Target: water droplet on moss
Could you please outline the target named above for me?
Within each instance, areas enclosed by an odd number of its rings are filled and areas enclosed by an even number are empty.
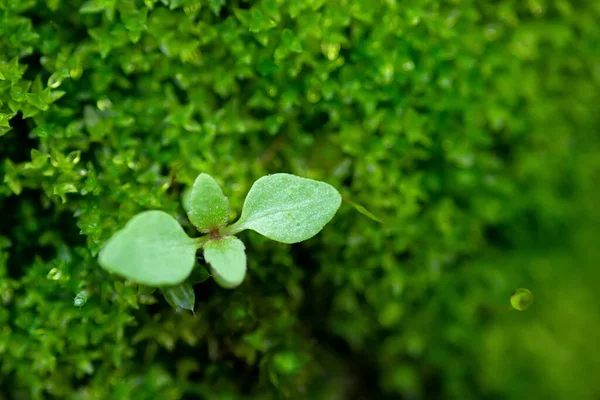
[[[533,302],[533,296],[531,292],[527,289],[519,288],[511,296],[510,301],[513,308],[517,310],[521,311],[525,310],[530,307]]]
[[[48,82],[48,87],[52,89],[55,89],[59,87],[63,82],[62,78],[61,78],[60,74],[59,74],[55,72],[49,77]]]
[[[47,278],[53,280],[59,280],[62,276],[62,275],[59,269],[57,268],[52,268],[47,275]]]

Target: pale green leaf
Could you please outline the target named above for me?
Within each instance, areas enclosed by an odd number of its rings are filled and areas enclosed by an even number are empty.
[[[238,238],[231,236],[226,236],[221,238],[207,241],[204,246],[204,257],[211,267],[211,273],[218,284],[225,288],[232,288],[237,286],[242,283],[246,273],[246,258],[244,245]]]
[[[153,210],[140,213],[131,219],[122,230],[116,233],[107,243],[101,251],[98,259],[101,266],[110,272],[115,273],[138,283],[149,286],[163,286],[179,284],[187,278],[194,265],[197,246],[195,241],[187,236],[178,222],[168,214],[162,211]]]
[[[175,309],[179,309],[180,308],[188,310],[193,311],[195,303],[195,293],[192,286],[186,283],[178,285],[169,287],[162,290],[164,297],[168,304]]]
[[[251,229],[273,240],[285,243],[294,243],[309,239],[318,233],[333,218],[341,203],[341,197],[337,190],[329,184],[288,174],[280,173],[263,177],[256,181],[246,197],[240,219],[229,229],[229,233],[236,233],[245,229]]]
[[[229,202],[227,197],[223,193],[219,185],[210,175],[202,173],[196,179],[192,187],[189,197],[189,209],[188,216],[191,222],[202,232],[208,232],[219,228],[227,223],[229,207]]]

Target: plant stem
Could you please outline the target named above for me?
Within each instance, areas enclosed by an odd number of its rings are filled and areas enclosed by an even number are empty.
[[[203,247],[203,246],[209,238],[208,234],[197,238],[194,238],[193,241],[195,244],[197,249],[199,249]]]

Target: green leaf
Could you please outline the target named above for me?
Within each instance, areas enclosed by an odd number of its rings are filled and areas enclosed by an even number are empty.
[[[193,288],[190,284],[186,283],[166,288],[162,290],[164,297],[168,304],[175,309],[179,309],[180,308],[188,310],[193,311],[195,303],[195,294]]]
[[[177,285],[186,279],[194,266],[196,249],[196,242],[187,236],[178,222],[168,214],[162,211],[153,210],[143,212],[133,217],[122,230],[116,233],[101,250],[98,260],[101,266],[110,272],[115,273],[138,283],[149,286]]]
[[[262,14],[257,8],[253,8],[251,12],[251,21],[249,29],[250,32],[259,32],[267,30],[272,28],[276,26],[275,22]]]
[[[10,159],[6,159],[4,165],[5,173],[3,181],[14,194],[19,195],[23,189],[22,184],[19,178],[19,173],[16,166]]]
[[[228,198],[224,195],[219,185],[210,175],[202,173],[196,179],[192,187],[189,199],[189,205],[190,209],[188,216],[191,222],[202,232],[208,232],[219,228],[227,223],[229,206]]]
[[[288,29],[284,29],[281,35],[282,44],[285,48],[297,53],[301,53],[303,51],[302,46],[300,40],[296,37],[292,31]]]
[[[98,13],[103,11],[105,7],[102,3],[103,2],[91,0],[86,2],[80,7],[79,11],[81,14],[85,14]]]
[[[196,266],[193,270],[189,277],[187,279],[188,282],[193,285],[204,282],[205,281],[209,279],[211,275],[210,274],[205,268],[200,266]]]
[[[42,98],[44,97],[39,94],[33,93],[27,93],[26,96],[27,102],[33,106],[43,111],[47,111],[49,107],[48,103]]]
[[[9,122],[11,118],[12,118],[14,114],[0,113],[0,127],[10,127]]]
[[[139,285],[138,288],[138,295],[141,294],[153,294],[157,288],[145,286],[143,285]]]
[[[204,257],[211,267],[211,273],[218,284],[225,288],[232,288],[237,286],[242,283],[246,273],[246,258],[244,245],[240,240],[233,236],[228,236],[217,239],[207,241],[204,247]]]
[[[225,4],[225,0],[209,0],[209,7],[213,13],[217,16],[219,15],[221,9]]]
[[[337,190],[329,184],[288,174],[281,173],[263,177],[256,181],[246,197],[240,219],[228,230],[234,234],[245,229],[251,229],[273,240],[285,243],[294,243],[309,239],[318,233],[333,218],[341,203],[341,197]]]

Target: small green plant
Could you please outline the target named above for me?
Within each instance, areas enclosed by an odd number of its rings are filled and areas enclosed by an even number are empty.
[[[244,244],[234,235],[246,229],[253,230],[273,240],[284,243],[294,243],[306,240],[314,236],[333,218],[341,203],[341,195],[330,184],[283,173],[273,174],[258,179],[251,188],[245,200],[240,218],[233,224],[228,226],[229,202],[216,181],[209,175],[202,173],[196,179],[189,193],[185,195],[183,201],[190,220],[197,230],[207,235],[191,239],[175,219],[164,211],[152,210],[143,212],[133,217],[124,228],[113,235],[100,252],[98,261],[103,268],[140,284],[152,287],[168,287],[163,292],[168,302],[175,307],[193,309],[194,299],[190,284],[183,284],[193,270],[197,249],[203,249],[204,258],[209,265],[213,277],[223,288],[233,288],[241,284],[246,274],[246,257]]]

